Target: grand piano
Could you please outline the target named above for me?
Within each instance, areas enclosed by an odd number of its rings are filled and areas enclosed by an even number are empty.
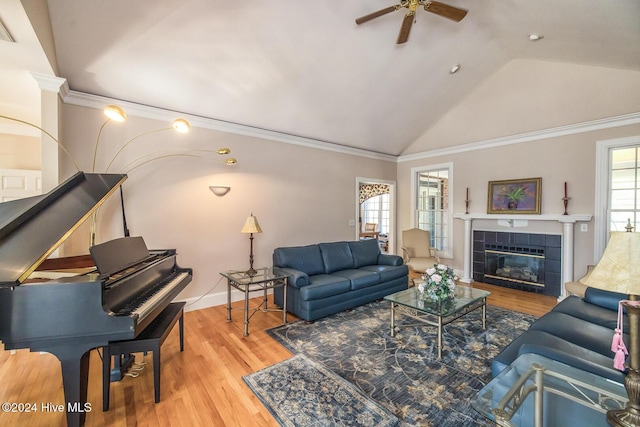
[[[44,195],[0,203],[0,338],[6,350],[25,348],[54,354],[61,361],[67,426],[79,426],[85,423],[89,359],[91,349],[104,346],[113,341],[133,339],[162,312],[191,280],[193,271],[176,265],[176,250],[148,250],[141,237],[123,237],[89,248],[95,268],[84,268],[78,273],[52,279],[43,278],[43,267],[52,253],[120,187],[126,178],[124,174],[94,174],[79,172],[50,192]],[[62,260],[57,258],[55,263],[60,264]]]

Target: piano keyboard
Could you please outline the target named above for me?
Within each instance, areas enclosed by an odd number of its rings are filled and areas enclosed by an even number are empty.
[[[143,319],[159,305],[165,297],[167,295],[183,280],[190,274],[187,272],[182,272],[175,276],[164,285],[158,292],[154,293],[140,305],[131,312],[131,314],[138,314],[138,323]]]

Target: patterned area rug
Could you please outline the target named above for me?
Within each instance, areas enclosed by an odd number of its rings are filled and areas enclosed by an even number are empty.
[[[378,301],[310,323],[299,321],[268,330],[269,334],[294,353],[302,353],[356,386],[365,394],[398,417],[400,426],[458,427],[463,426],[492,426],[471,407],[470,401],[491,378],[490,362],[508,343],[525,331],[536,317],[492,306],[487,306],[487,330],[482,329],[480,309],[445,326],[443,359],[437,360],[436,328],[426,325],[415,325],[415,320],[405,316],[396,316],[396,325],[403,325],[393,338],[389,335],[390,310],[388,301]],[[318,407],[315,415],[307,414],[310,418],[321,417],[325,408]]]
[[[350,383],[304,355],[299,354],[287,360],[242,378],[279,422],[282,426],[372,426],[389,427],[397,425],[399,419],[366,396]]]

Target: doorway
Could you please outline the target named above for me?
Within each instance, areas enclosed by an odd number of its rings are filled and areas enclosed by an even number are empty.
[[[361,238],[361,233],[365,231],[365,223],[376,223],[377,236],[383,253],[395,254],[395,237],[396,233],[395,226],[395,195],[396,185],[395,181],[382,180],[372,178],[356,177],[356,231],[355,239],[358,240]],[[362,238],[372,238],[368,236]]]

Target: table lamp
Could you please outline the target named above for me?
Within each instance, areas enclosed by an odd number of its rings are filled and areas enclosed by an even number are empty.
[[[251,214],[247,219],[240,233],[250,233],[250,268],[245,273],[250,277],[256,276],[257,272],[253,267],[253,262],[254,258],[253,253],[253,233],[262,233],[262,230],[259,225],[256,217]]]
[[[628,371],[625,380],[625,387],[629,400],[625,409],[611,410],[607,411],[607,420],[611,426],[640,426],[640,351],[639,347],[640,313],[640,265],[640,233],[631,232],[633,227],[629,224],[626,232],[611,232],[609,241],[602,257],[588,278],[583,282],[588,286],[614,292],[629,294],[629,300],[624,300],[620,303],[626,310],[629,321]]]

